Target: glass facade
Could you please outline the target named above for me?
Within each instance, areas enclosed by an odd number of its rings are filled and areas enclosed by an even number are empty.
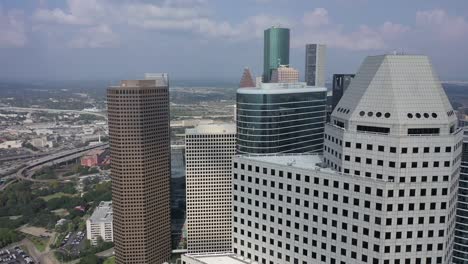
[[[290,35],[290,30],[286,28],[281,28],[273,27],[264,31],[264,65],[263,82],[269,82],[271,79],[271,74],[273,69],[277,69],[279,65],[289,65],[289,57]]]
[[[237,147],[238,153],[247,154],[301,153],[310,152],[321,152],[323,148],[324,126],[326,114],[326,92],[318,91],[291,93],[285,90],[285,93],[237,93],[237,132],[238,138]]]
[[[461,168],[459,182],[457,209],[456,217],[455,236],[453,252],[453,263],[460,264],[468,264],[468,130],[465,129],[465,135],[463,144],[463,148]]]

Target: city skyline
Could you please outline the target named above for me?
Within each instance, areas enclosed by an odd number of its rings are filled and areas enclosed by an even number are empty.
[[[363,0],[357,1],[336,0],[332,1],[297,1],[295,5],[289,5],[285,0],[269,1],[246,0],[234,3],[203,1],[112,1],[78,0],[62,1],[41,0],[37,1],[5,1],[0,6],[0,20],[3,26],[0,30],[0,60],[10,62],[1,68],[0,78],[13,80],[24,79],[66,80],[71,79],[121,79],[121,76],[136,77],[142,72],[168,71],[176,79],[206,79],[214,75],[221,79],[238,80],[238,70],[249,64],[255,74],[261,72],[260,52],[262,45],[262,31],[275,24],[291,28],[291,54],[290,65],[301,70],[304,63],[304,44],[309,43],[325,43],[329,49],[327,80],[335,72],[355,72],[362,57],[391,52],[395,50],[413,54],[425,54],[430,56],[442,80],[468,79],[462,74],[468,63],[459,54],[467,53],[468,31],[468,4],[463,1],[440,2],[436,1],[415,2],[397,1],[377,3]],[[152,62],[157,59],[167,61],[164,70]],[[195,69],[184,61],[191,61],[200,65]],[[209,65],[224,65],[214,69]],[[118,61],[128,61],[124,66]]]

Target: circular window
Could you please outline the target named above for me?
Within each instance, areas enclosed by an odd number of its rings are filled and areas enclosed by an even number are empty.
[[[415,115],[417,118],[421,118],[421,114],[420,113],[416,113]]]
[[[428,113],[424,113],[423,115],[425,118],[429,118],[429,114]]]
[[[407,115],[408,118],[413,118],[413,114],[409,113]]]
[[[437,114],[436,113],[432,113],[432,117],[435,118],[437,118]]]
[[[381,112],[377,112],[376,115],[377,117],[381,117],[382,115],[382,113]]]
[[[386,112],[384,116],[386,117],[384,118],[388,118],[392,115],[391,114],[387,112],[387,114]]]
[[[364,116],[365,114],[364,110],[363,112],[362,110],[359,114],[361,115],[359,116]]]
[[[373,112],[368,112],[368,116],[371,117],[373,116]]]

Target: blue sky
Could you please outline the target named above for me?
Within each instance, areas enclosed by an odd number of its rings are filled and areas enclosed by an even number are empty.
[[[386,53],[396,50],[408,53],[429,55],[442,80],[468,80],[468,0],[435,0],[275,0],[99,0],[0,0],[0,62],[0,79],[17,80],[95,80],[139,78],[146,72],[168,72],[173,79],[219,80],[234,81],[239,80],[244,66],[249,66],[257,76],[261,73],[263,50],[263,30],[274,24],[291,27],[291,64],[302,73],[304,66],[304,47],[306,43],[324,43],[328,45],[327,58],[327,76],[337,73],[351,73],[356,71],[365,56]]]

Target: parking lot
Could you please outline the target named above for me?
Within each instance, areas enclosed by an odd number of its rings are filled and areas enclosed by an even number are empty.
[[[78,232],[72,232],[70,233],[62,240],[60,248],[67,252],[68,254],[73,255],[78,255],[80,252],[85,246],[85,241],[84,237],[86,236],[85,232],[80,231]]]
[[[21,247],[15,246],[17,247],[5,248],[1,250],[0,251],[0,263],[3,264],[31,264],[36,263]]]

